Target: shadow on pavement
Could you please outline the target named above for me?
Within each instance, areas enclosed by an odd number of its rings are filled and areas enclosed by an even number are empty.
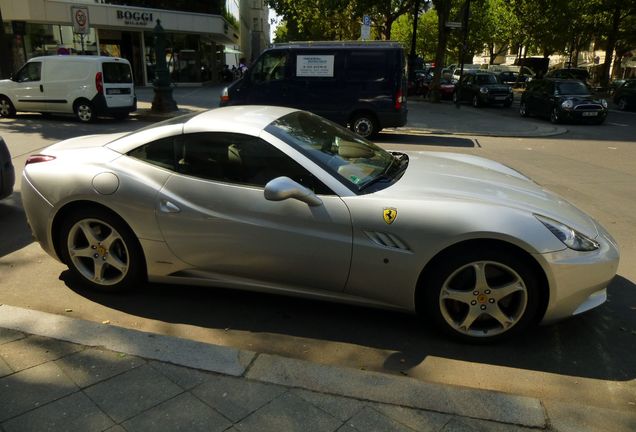
[[[422,135],[403,133],[387,133],[383,134],[380,134],[378,138],[373,141],[384,144],[397,144],[420,145],[424,145],[463,148],[470,148],[479,147],[477,140],[470,138],[452,137],[446,136]]]
[[[0,202],[0,225],[2,228],[0,232],[0,258],[23,248],[34,241],[27,223],[25,214],[21,204],[21,196],[19,192],[15,192],[9,197]]]
[[[384,360],[383,371],[405,372],[423,362],[429,356],[605,380],[625,381],[636,379],[636,352],[633,348],[636,338],[636,285],[618,275],[609,288],[609,302],[598,309],[552,326],[535,328],[520,338],[495,345],[482,346],[461,344],[448,339],[434,329],[423,326],[417,318],[408,314],[265,294],[199,287],[149,284],[134,292],[121,295],[91,292],[77,287],[73,282],[69,271],[64,271],[60,277],[72,290],[94,302],[136,316],[173,324],[183,324],[216,330],[245,332],[245,337],[233,339],[233,346],[254,351],[315,360],[299,347],[281,346],[279,335],[310,339],[307,350],[321,358],[331,355],[344,359],[349,366],[369,365],[369,358],[341,350],[328,343],[338,342],[379,351]]]

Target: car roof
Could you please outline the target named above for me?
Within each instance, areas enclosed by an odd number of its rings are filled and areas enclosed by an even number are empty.
[[[403,47],[399,42],[393,41],[299,41],[295,42],[277,43],[272,45],[271,49],[278,49],[282,48],[291,49],[319,48],[340,49],[349,49],[353,48],[360,49],[402,49]]]
[[[51,56],[44,56],[34,57],[28,60],[31,61],[54,61],[56,60],[86,62],[94,62],[98,61],[105,62],[111,61],[112,62],[120,62],[129,64],[128,60],[124,58],[107,56],[99,56],[77,55],[53,55]]]

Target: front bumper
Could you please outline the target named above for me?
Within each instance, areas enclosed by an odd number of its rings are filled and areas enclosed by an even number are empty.
[[[568,121],[575,122],[584,122],[582,123],[591,122],[600,122],[604,120],[607,116],[607,109],[595,110],[569,110],[561,109],[560,112],[563,119]]]
[[[53,207],[36,189],[23,171],[21,186],[21,194],[23,206],[34,239],[39,242],[42,248],[50,255],[57,260],[60,260],[56,253],[50,233],[50,220]]]
[[[483,93],[479,93],[480,97],[482,103],[487,104],[512,104],[513,98],[513,94],[511,93],[506,95],[498,94]]]
[[[542,323],[547,324],[587,311],[601,305],[607,298],[606,289],[616,274],[620,257],[618,247],[615,241],[603,227],[597,225],[599,235],[595,240],[601,245],[596,251],[588,252],[580,252],[568,249],[550,253],[537,255],[537,259],[541,261],[547,275],[550,287],[550,299]]]

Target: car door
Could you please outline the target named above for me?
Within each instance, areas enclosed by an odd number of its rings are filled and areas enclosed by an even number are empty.
[[[339,291],[343,290],[348,276],[352,247],[352,231],[350,214],[344,202],[309,172],[285,154],[260,138],[241,134],[207,133],[185,134],[175,139],[176,173],[169,178],[157,197],[157,218],[164,237],[173,253],[197,270],[203,271],[207,278],[252,285]],[[268,201],[264,195],[264,187],[267,182],[280,176],[286,176],[313,190],[322,201],[320,206],[311,206],[298,200]]]
[[[472,87],[474,83],[474,75],[469,74],[463,76],[461,83],[461,89],[460,96],[462,101],[471,101],[473,96],[473,89]]]
[[[537,108],[538,115],[545,117],[549,117],[555,102],[555,83],[552,81],[544,81],[541,87],[540,93],[538,101]]]
[[[42,75],[42,62],[36,61],[30,61],[24,65],[21,69],[16,72],[12,79],[13,83],[12,89],[14,105],[17,111],[46,111],[48,107],[43,90]]]

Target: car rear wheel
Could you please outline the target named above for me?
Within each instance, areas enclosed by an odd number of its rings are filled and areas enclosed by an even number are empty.
[[[628,107],[627,98],[623,97],[622,97],[618,100],[617,104],[619,109],[622,110],[626,110]]]
[[[75,103],[74,111],[76,116],[78,120],[84,123],[89,123],[94,121],[95,115],[93,106],[90,101],[86,100],[81,100]]]
[[[532,268],[523,257],[505,250],[490,249],[466,251],[448,256],[438,265],[433,276],[427,282],[425,299],[428,312],[438,327],[455,337],[465,341],[481,343],[509,337],[522,331],[536,318],[539,302],[539,293],[538,280]]]
[[[89,209],[75,212],[65,218],[60,232],[59,245],[63,261],[67,264],[74,278],[82,285],[88,288],[101,291],[120,291],[130,289],[143,281],[143,258],[141,248],[131,229],[117,217],[107,212],[96,209]]]
[[[380,129],[377,121],[373,115],[369,113],[357,113],[352,119],[350,125],[352,131],[361,136],[365,138],[371,138],[379,133]]]
[[[560,117],[556,108],[553,108],[550,115],[550,121],[555,124],[557,124],[561,122],[561,121]]]
[[[16,111],[11,101],[5,96],[0,96],[0,117],[13,117],[16,115]]]
[[[522,101],[520,104],[519,112],[521,117],[528,117],[529,115],[527,108],[526,103]]]

